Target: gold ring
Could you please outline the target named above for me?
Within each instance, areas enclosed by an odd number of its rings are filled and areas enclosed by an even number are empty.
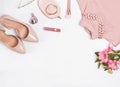
[[[48,5],[47,5],[45,10],[48,15],[53,15],[57,13],[59,11],[57,10],[58,8],[56,5],[50,4]],[[50,10],[47,9],[51,6],[53,6],[56,10],[56,11],[52,13],[48,11]]]

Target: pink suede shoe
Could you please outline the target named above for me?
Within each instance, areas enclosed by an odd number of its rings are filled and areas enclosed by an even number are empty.
[[[18,38],[12,35],[7,35],[3,29],[0,29],[0,41],[5,44],[8,48],[16,52],[21,53],[25,53],[25,49],[23,44],[21,40]]]
[[[57,3],[53,0],[38,0],[38,6],[43,13],[43,14],[49,18],[53,18],[51,19],[56,18],[60,18],[60,8]]]
[[[0,19],[0,24],[1,24],[7,28],[8,29],[15,29],[18,36],[20,38],[27,41],[34,42],[38,42],[38,39],[36,34],[34,30],[27,24],[23,23],[19,21],[14,18],[12,18],[12,17],[7,15],[3,15]]]

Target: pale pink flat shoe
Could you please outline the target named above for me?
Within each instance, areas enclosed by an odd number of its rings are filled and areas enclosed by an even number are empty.
[[[7,35],[3,29],[0,29],[0,41],[5,44],[8,48],[16,52],[21,53],[25,53],[25,49],[23,44],[21,40],[18,38],[12,35]]]
[[[43,14],[49,18],[53,18],[51,19],[56,18],[60,18],[60,6],[54,1],[56,0],[38,0],[38,6],[40,10],[41,10]]]
[[[0,19],[0,24],[1,24],[7,28],[8,29],[15,29],[18,36],[20,38],[27,41],[34,42],[38,42],[38,40],[37,36],[35,32],[28,24],[20,22],[21,21],[14,19],[16,18],[12,18],[12,17],[7,15],[3,15]]]

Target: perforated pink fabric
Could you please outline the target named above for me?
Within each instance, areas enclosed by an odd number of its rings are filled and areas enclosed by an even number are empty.
[[[104,38],[105,39],[111,43],[115,46],[117,46],[120,42],[120,0],[78,0],[79,5],[81,10],[82,16],[82,18],[80,24],[84,27],[85,27],[86,30],[90,35],[92,39],[100,38]]]

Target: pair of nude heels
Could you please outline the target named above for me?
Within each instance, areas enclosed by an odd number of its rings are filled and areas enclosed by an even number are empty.
[[[25,53],[25,49],[24,45],[22,41],[23,40],[31,42],[38,42],[38,39],[36,34],[34,30],[27,24],[21,22],[12,17],[7,15],[4,15],[0,17],[0,24],[8,29],[14,29],[17,35],[17,37],[13,35],[8,35],[6,34],[4,29],[2,28],[0,28],[0,41],[4,43],[7,47],[14,51],[15,51],[19,53]]]

